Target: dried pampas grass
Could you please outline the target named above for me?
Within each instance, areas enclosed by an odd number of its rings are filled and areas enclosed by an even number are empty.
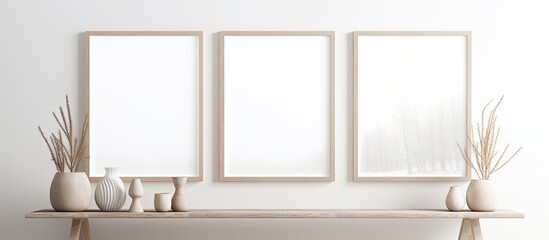
[[[85,141],[87,137],[89,123],[87,114],[86,114],[82,125],[81,136],[80,140],[73,132],[73,126],[72,115],[68,97],[66,94],[66,113],[60,105],[59,110],[59,116],[54,112],[52,112],[55,120],[60,128],[57,132],[51,133],[48,139],[40,127],[38,127],[40,134],[46,143],[51,156],[51,159],[54,163],[58,172],[65,172],[65,166],[72,172],[76,172],[78,169],[84,157],[85,147]]]
[[[496,126],[497,117],[496,112],[504,97],[502,96],[495,106],[491,109],[487,120],[485,115],[486,111],[493,101],[494,100],[489,101],[484,107],[482,111],[481,122],[476,124],[476,129],[477,135],[475,140],[475,134],[472,128],[470,135],[467,136],[474,155],[475,161],[473,161],[468,151],[457,144],[467,165],[475,171],[479,179],[488,180],[493,173],[499,170],[503,167],[521,151],[522,147],[521,147],[508,157],[505,157],[510,145],[508,143],[501,153],[496,149],[500,132],[500,128]]]

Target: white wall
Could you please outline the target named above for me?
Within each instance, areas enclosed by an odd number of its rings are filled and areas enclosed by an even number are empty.
[[[549,83],[549,5],[543,1],[483,0],[442,1],[436,0],[399,1],[331,0],[284,0],[272,1],[250,0],[168,0],[158,1],[132,0],[59,1],[3,0],[0,4],[0,139],[1,183],[0,239],[67,239],[69,220],[24,220],[23,215],[30,210],[50,207],[48,198],[49,184],[55,170],[36,128],[38,124],[47,128],[55,127],[50,111],[63,102],[63,95],[67,92],[82,113],[84,92],[84,43],[82,33],[87,30],[204,30],[204,77],[205,137],[204,182],[190,184],[187,192],[193,208],[443,208],[445,195],[451,183],[355,183],[351,181],[352,140],[351,107],[351,32],[357,30],[473,30],[473,110],[476,114],[487,100],[505,93],[506,99],[501,109],[502,143],[509,142],[526,147],[516,159],[494,177],[501,189],[501,207],[524,211],[527,217],[523,220],[481,220],[486,239],[549,239],[546,215],[549,211],[546,184],[549,180],[546,147],[549,132],[547,110]],[[336,30],[336,181],[331,183],[222,183],[217,181],[218,159],[218,34],[222,30]],[[91,220],[95,239],[152,239],[159,235],[166,239],[367,239],[419,239],[456,239],[458,230],[458,220],[205,220],[165,221]],[[171,184],[146,184],[145,206],[151,209],[153,192],[172,190]]]

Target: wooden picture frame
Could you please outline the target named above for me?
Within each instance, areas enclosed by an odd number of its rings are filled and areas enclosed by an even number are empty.
[[[353,114],[354,140],[353,153],[354,181],[466,181],[470,179],[470,170],[464,162],[459,151],[458,144],[466,151],[470,151],[467,136],[470,130],[471,86],[471,32],[463,31],[443,32],[439,31],[403,32],[354,31],[354,65]]]
[[[87,89],[86,104],[90,122],[90,129],[87,141],[87,165],[86,172],[91,181],[98,181],[104,174],[103,167],[118,167],[118,172],[123,181],[129,181],[133,178],[139,178],[143,181],[171,181],[173,176],[187,176],[190,181],[203,181],[203,33],[198,31],[86,31],[86,65]]]
[[[228,182],[233,181],[295,182],[334,181],[335,170],[334,115],[334,68],[335,32],[258,32],[229,31],[220,33],[220,180]]]

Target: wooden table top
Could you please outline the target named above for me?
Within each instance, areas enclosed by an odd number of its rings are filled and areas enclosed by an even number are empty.
[[[104,212],[97,210],[89,210],[81,212],[57,212],[50,209],[30,212],[26,214],[25,218],[523,218],[526,216],[522,213],[510,210],[497,210],[493,212],[475,212],[469,211],[451,212],[447,210],[439,209],[409,210],[384,210],[362,209],[261,209],[195,209],[185,212],[157,212],[153,210],[146,210],[142,213],[131,213],[126,211],[112,212]]]

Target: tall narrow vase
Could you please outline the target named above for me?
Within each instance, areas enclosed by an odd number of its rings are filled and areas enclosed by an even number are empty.
[[[121,209],[125,202],[126,198],[126,193],[124,184],[117,174],[117,168],[105,168],[106,174],[98,184],[95,191],[95,200],[98,207],[103,211],[117,211]]]
[[[141,202],[141,198],[144,194],[144,190],[140,179],[138,178],[133,178],[128,192],[130,197],[132,198],[132,201],[130,207],[128,211],[131,212],[144,212]]]
[[[171,207],[174,212],[178,212],[187,211],[189,208],[187,200],[185,195],[184,188],[186,184],[187,180],[187,177],[172,177],[175,188],[175,192],[172,199],[172,205]]]

